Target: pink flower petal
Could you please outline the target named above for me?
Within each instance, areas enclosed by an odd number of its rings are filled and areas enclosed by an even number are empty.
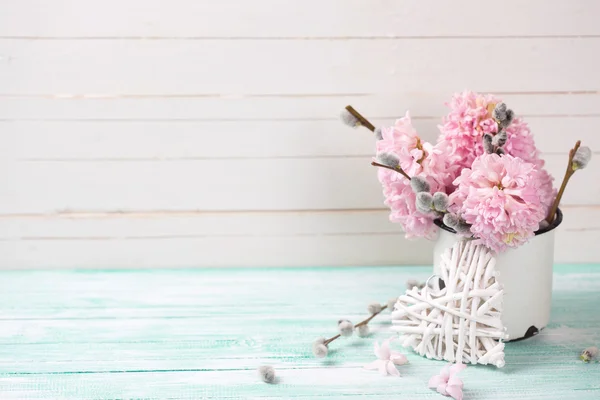
[[[432,377],[431,377],[428,383],[428,387],[434,389],[432,388],[437,388],[439,385],[447,383],[446,382],[446,380],[440,375],[436,375]]]
[[[448,385],[451,386],[453,386],[460,387],[462,390],[463,386],[463,382],[460,378],[456,376],[452,376],[448,381]]]
[[[407,357],[403,354],[396,352],[391,352],[390,360],[395,364],[398,365],[403,365],[408,363],[408,361]]]
[[[385,364],[387,364],[386,366],[388,374],[394,376],[400,376],[400,374],[393,362],[388,362]]]
[[[447,382],[450,376],[450,366],[448,365],[444,367],[443,367],[441,371],[440,372],[440,376],[444,378],[445,382]]]
[[[374,350],[375,356],[379,359],[383,358],[380,355],[380,347],[377,341],[375,341],[374,344]]]
[[[437,389],[436,390],[441,394],[445,396],[449,395],[448,394],[446,390],[447,386],[444,382],[443,384],[438,385]]]
[[[386,365],[387,363],[383,361],[381,361],[379,365],[379,371],[381,375],[386,376],[387,374],[387,369]]]
[[[377,360],[375,361],[374,361],[363,366],[365,367],[362,368],[369,370],[374,370],[379,369],[379,368],[381,361],[382,360]]]
[[[449,384],[446,388],[446,393],[456,400],[462,400],[463,398],[463,392],[462,387],[454,386]]]
[[[467,366],[466,364],[458,364],[458,363],[453,365],[449,368],[449,372],[450,376],[452,376],[464,370]]]
[[[387,339],[385,340],[384,340],[379,350],[380,359],[385,360],[389,360],[391,355],[390,346],[389,347],[390,341],[391,340]]]

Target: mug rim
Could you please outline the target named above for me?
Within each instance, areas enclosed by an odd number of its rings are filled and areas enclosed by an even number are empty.
[[[558,227],[562,222],[563,218],[563,214],[559,207],[558,209],[557,207],[556,216],[553,222],[546,227],[538,230],[533,234],[537,236],[551,231]],[[455,234],[457,233],[454,229],[447,226],[443,223],[442,219],[435,219],[434,222],[436,226],[445,231],[451,233]]]

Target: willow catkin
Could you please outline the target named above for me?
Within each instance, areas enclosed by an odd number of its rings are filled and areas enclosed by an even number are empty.
[[[258,369],[258,373],[262,380],[267,383],[273,383],[275,382],[275,378],[276,376],[274,368],[271,366],[266,365],[264,366],[260,366]]]
[[[579,147],[574,156],[572,162],[574,170],[578,169],[582,169],[586,167],[591,159],[592,155],[591,149],[587,146]]]
[[[427,182],[425,178],[418,176],[413,176],[410,181],[411,187],[415,193],[425,192],[429,192],[430,190],[430,186],[428,182]]]
[[[377,155],[377,158],[378,162],[384,165],[388,166],[392,168],[395,168],[399,166],[399,158],[394,155],[390,153],[381,153]]]
[[[341,121],[346,125],[351,127],[354,128],[361,126],[361,124],[359,120],[347,110],[345,109],[341,111],[340,116]]]
[[[341,336],[347,337],[352,336],[353,331],[354,329],[354,325],[348,320],[342,320],[338,321],[338,330]]]

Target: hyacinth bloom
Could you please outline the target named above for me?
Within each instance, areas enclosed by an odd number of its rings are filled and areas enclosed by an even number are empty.
[[[437,227],[433,222],[434,216],[425,214],[417,210],[416,205],[416,195],[412,189],[409,181],[396,172],[381,168],[378,172],[378,176],[383,188],[383,192],[385,199],[384,203],[390,208],[390,221],[401,224],[406,234],[406,238],[412,239],[413,238],[423,237],[429,239],[434,239],[437,232]]]
[[[451,183],[453,177],[450,172],[443,152],[429,143],[422,141],[412,123],[408,111],[405,117],[398,119],[394,126],[382,129],[382,139],[377,142],[377,154],[392,154],[398,158],[400,167],[411,177],[423,174],[434,191],[445,190],[446,183]],[[438,229],[432,221],[438,217],[434,214],[421,212],[416,207],[416,196],[408,180],[399,173],[385,169],[379,169],[378,177],[382,185],[385,198],[384,203],[391,209],[390,220],[401,224],[408,238],[424,237],[433,240]]]
[[[538,192],[543,209],[544,214],[547,215],[557,194],[557,190],[553,187],[553,183],[554,179],[541,165],[536,168],[537,172],[534,178],[538,185]]]
[[[443,119],[443,125],[439,126],[441,134],[438,139],[438,146],[447,156],[450,165],[456,165],[460,167],[455,169],[453,179],[459,175],[461,168],[470,168],[474,160],[479,156],[485,153],[483,145],[482,138],[485,133],[496,134],[498,129],[496,121],[492,117],[492,109],[500,100],[490,95],[484,95],[468,91],[454,95],[451,101],[447,103],[451,112]],[[507,140],[502,149],[508,154],[534,164],[540,168],[543,167],[543,161],[539,157],[539,152],[535,145],[533,137],[527,124],[521,118],[515,118],[511,124],[506,128]]]
[[[458,164],[463,168],[470,167],[474,159],[483,152],[481,141],[484,133],[497,133],[497,125],[491,116],[488,107],[500,101],[489,95],[481,95],[468,91],[454,95],[447,105],[450,109],[450,113],[443,119],[443,125],[439,126],[441,134],[437,142],[443,148],[449,159]]]
[[[427,154],[427,156],[422,163],[423,169],[423,174],[425,175],[437,184],[437,190],[449,193],[447,192],[453,188],[453,182],[460,172],[461,168],[459,164],[452,162],[445,152],[443,146],[437,143],[435,146],[425,142],[423,146]]]
[[[507,154],[508,154],[521,159],[526,162],[532,163],[539,167],[542,167],[544,163],[541,159],[532,134],[527,123],[520,118],[515,118],[511,124],[506,129],[507,135],[507,139],[506,143],[503,147]]]
[[[461,217],[462,234],[475,237],[495,251],[519,246],[532,237],[551,207],[557,192],[553,187],[553,178],[546,170],[527,124],[504,105],[496,106],[502,101],[492,96],[466,91],[454,95],[448,104],[450,111],[439,128],[441,133],[435,146],[422,140],[413,125],[408,112],[390,127],[380,129],[381,137],[376,143],[378,161],[391,160],[410,177],[420,177],[429,189],[421,190],[433,196],[437,191],[450,196],[448,208],[432,210],[422,201],[417,202],[417,196],[407,177],[396,171],[380,168],[378,174],[385,198],[384,202],[390,209],[390,221],[401,224],[408,238],[420,238],[435,239],[438,230],[433,220],[442,218],[446,210]],[[484,137],[488,138],[488,144],[493,150],[484,150]],[[498,153],[491,157],[489,153]]]
[[[397,120],[394,126],[382,129],[382,140],[377,141],[377,154],[387,153],[392,154],[398,157],[400,166],[410,177],[424,173],[434,180],[440,185],[444,186],[454,180],[456,171],[459,169],[459,165],[454,164],[450,164],[443,147],[438,145],[434,146],[430,143],[423,141],[419,136],[415,128],[413,127],[409,112],[407,111],[404,117]]]
[[[409,112],[407,111],[404,117],[397,120],[393,126],[382,128],[382,135],[383,139],[377,142],[377,153],[390,153],[396,155],[399,160],[401,168],[410,176],[416,175],[422,171],[422,163],[426,156],[423,144],[412,124]]]
[[[509,155],[485,154],[475,160],[471,168],[463,169],[460,176],[454,182],[458,189],[450,195],[451,206],[471,227],[471,233],[485,245],[498,252],[502,251],[509,247],[517,247],[527,242],[534,234],[545,215],[545,211],[541,188],[543,184],[539,178],[539,173],[535,165]]]

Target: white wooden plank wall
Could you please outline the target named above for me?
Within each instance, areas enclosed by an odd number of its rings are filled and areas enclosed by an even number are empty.
[[[398,226],[389,223],[374,170],[369,165],[374,143],[368,132],[348,130],[336,120],[340,109],[351,103],[378,123],[389,123],[409,108],[422,135],[433,141],[446,99],[464,88],[499,94],[529,121],[552,173],[560,180],[568,149],[578,137],[597,151],[600,147],[600,5],[597,0],[505,0],[501,3],[460,0],[254,0],[0,0],[0,268],[232,266],[410,264],[431,262],[431,242],[405,242]],[[560,262],[599,262],[600,220],[599,158],[574,178],[564,201],[565,221],[557,236],[556,259]]]

